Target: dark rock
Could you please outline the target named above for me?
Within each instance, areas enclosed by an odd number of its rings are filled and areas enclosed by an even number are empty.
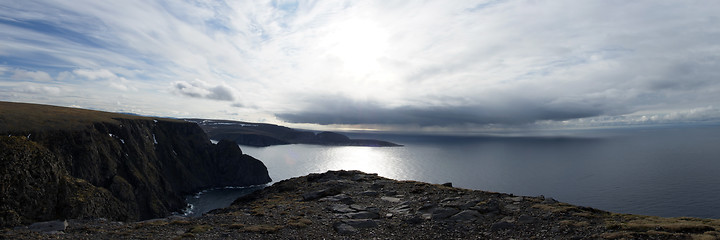
[[[32,224],[28,226],[28,229],[32,231],[46,233],[56,233],[62,231],[63,231],[67,228],[68,224],[67,220],[59,221],[61,220],[57,220],[55,221],[37,222]]]
[[[501,221],[499,222],[493,223],[491,226],[491,230],[494,231],[505,230],[510,229],[514,227],[514,224],[510,223],[506,221]]]
[[[469,201],[459,206],[460,208],[464,210],[477,205],[480,201],[478,200],[473,200]]]
[[[464,210],[450,217],[449,220],[458,221],[471,221],[477,219],[482,216],[481,214],[474,210]]]
[[[366,211],[374,213],[378,213],[379,215],[380,211],[380,208],[376,207],[366,207],[365,210]]]
[[[341,222],[353,227],[358,228],[373,228],[378,226],[377,222],[375,220],[367,219],[345,219]]]
[[[406,220],[407,223],[412,224],[419,224],[425,221],[424,220],[424,219],[418,216],[414,216],[411,218]]]
[[[442,186],[451,187],[453,187],[453,184],[450,182],[445,182],[447,183],[443,183]]]
[[[340,187],[330,187],[323,189],[306,193],[305,192],[302,196],[304,201],[310,201],[329,196],[331,196],[339,194],[343,191]]]
[[[362,196],[367,196],[374,197],[379,195],[379,193],[375,191],[365,191],[358,194]]]
[[[207,136],[197,124],[178,120],[150,118],[86,110],[28,104],[1,103],[4,111],[0,112],[0,141],[14,145],[14,147],[0,147],[0,181],[10,197],[0,199],[0,225],[14,225],[54,219],[95,218],[103,217],[117,221],[129,221],[164,217],[185,207],[184,195],[203,189],[224,186],[245,186],[263,184],[271,181],[266,168],[260,161],[244,154],[233,141],[221,141],[216,145],[211,143]],[[12,170],[31,162],[33,166],[26,171]],[[7,135],[19,136],[32,136],[31,141],[26,137],[21,141]],[[12,109],[23,109],[17,113]]]
[[[396,191],[385,191],[383,194],[386,196],[395,196],[399,193]]]
[[[375,212],[361,211],[362,212],[351,213],[347,214],[348,217],[352,219],[376,219],[380,217],[380,215],[379,214]]]
[[[513,202],[520,202],[524,200],[524,197],[520,196],[516,196],[518,197],[509,197],[505,198]]]
[[[518,217],[517,222],[520,224],[531,224],[537,222],[538,220],[537,218],[532,216],[526,215],[522,215]]]
[[[460,211],[459,210],[454,208],[450,208],[440,207],[442,208],[437,208],[432,211],[432,216],[430,217],[434,220],[446,219],[447,218],[458,213]]]
[[[500,206],[499,202],[493,199],[486,202],[481,203],[473,207],[470,207],[470,209],[476,210],[481,213],[484,214],[492,213],[496,213],[500,212]]]
[[[355,201],[349,196],[345,194],[337,194],[337,195],[325,197],[321,199],[318,200],[321,201],[340,202],[342,203],[347,204],[353,204]]]
[[[342,204],[332,204],[334,205],[330,206],[330,210],[337,213],[347,213],[354,212],[357,210],[351,209],[348,205]]]
[[[357,229],[354,227],[347,224],[338,222],[333,226],[335,230],[338,234],[345,235],[353,234],[353,233],[357,232]]]
[[[436,204],[432,203],[427,203],[425,204],[418,209],[421,211],[425,211],[433,208],[437,206]]]
[[[400,198],[384,196],[380,198],[382,199],[380,200],[389,201],[387,202],[397,203],[401,201],[401,199]]]
[[[384,186],[384,184],[380,183],[375,183],[371,185],[370,188],[374,190],[378,190],[383,188]]]

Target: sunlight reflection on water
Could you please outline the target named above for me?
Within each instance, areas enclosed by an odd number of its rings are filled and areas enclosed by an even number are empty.
[[[459,187],[532,196],[543,195],[570,203],[618,212],[663,216],[687,216],[720,218],[720,209],[714,208],[720,198],[720,160],[720,147],[720,128],[702,128],[698,129],[663,130],[634,133],[626,136],[587,139],[579,138],[556,139],[512,138],[483,138],[454,141],[445,139],[422,142],[400,142],[404,147],[375,148],[369,147],[343,147],[304,145],[288,145],[259,148],[241,146],[244,152],[262,160],[267,167],[270,175],[275,182],[312,173],[321,173],[330,170],[358,170],[398,180],[414,180],[432,183],[450,182]]]

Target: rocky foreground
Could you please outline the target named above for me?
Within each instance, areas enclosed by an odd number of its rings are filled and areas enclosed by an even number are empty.
[[[72,220],[59,223],[59,229],[32,230],[26,227],[2,230],[0,238],[17,239],[201,239],[716,239],[720,238],[720,220],[688,218],[664,218],[611,213],[591,208],[575,206],[540,197],[527,197],[458,188],[412,181],[398,181],[356,171],[333,171],[285,180],[237,200],[228,208],[216,210],[197,218],[172,217],[138,222],[116,222],[100,219]]]

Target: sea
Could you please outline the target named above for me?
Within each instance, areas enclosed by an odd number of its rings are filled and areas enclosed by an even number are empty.
[[[383,134],[348,134],[354,138],[368,137],[390,141],[405,145],[401,147],[348,147],[308,145],[301,144],[264,147],[240,146],[243,152],[263,161],[274,182],[294,177],[331,170],[358,170],[394,179],[441,183],[451,182],[455,187],[528,196],[542,196],[577,205],[615,212],[668,217],[683,217],[720,218],[720,126],[674,126],[668,127],[609,129],[569,131],[533,136],[510,135],[456,136]],[[189,215],[196,216],[210,209],[227,206],[236,198],[263,186],[255,186],[248,188],[225,188],[209,190],[187,197],[194,209]]]

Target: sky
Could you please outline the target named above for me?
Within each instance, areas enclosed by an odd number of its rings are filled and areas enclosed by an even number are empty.
[[[270,123],[313,129],[361,129],[387,131],[478,132],[532,129],[566,129],[681,124],[720,124],[720,1],[595,0],[388,1],[282,1],[181,1],[122,0],[24,1],[0,0],[0,101],[29,102],[154,116],[226,119]]]

